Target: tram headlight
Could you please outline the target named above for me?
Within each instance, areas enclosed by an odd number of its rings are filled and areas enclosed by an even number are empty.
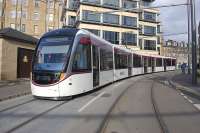
[[[60,76],[60,81],[65,79],[66,74],[65,73],[61,73]]]

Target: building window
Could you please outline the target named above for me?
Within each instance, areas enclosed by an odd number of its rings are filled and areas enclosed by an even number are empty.
[[[11,0],[11,4],[14,5],[18,4],[17,3],[17,0]]]
[[[53,9],[54,8],[54,4],[53,0],[49,0],[48,3],[48,8]]]
[[[156,35],[156,27],[148,26],[144,26],[144,35]]]
[[[139,25],[139,34],[143,34],[143,26],[141,25]]]
[[[139,39],[139,46],[142,51],[143,48],[143,39]]]
[[[82,19],[86,21],[99,22],[100,22],[100,13],[95,12],[86,10],[83,10],[82,12],[83,14]]]
[[[40,4],[40,0],[34,0],[34,5],[37,9],[38,8]]]
[[[38,25],[34,25],[34,33],[37,34],[38,32]]]
[[[15,24],[13,23],[11,23],[10,26],[12,29],[15,29]]]
[[[18,4],[22,5],[21,4],[23,5],[21,6],[28,6],[28,0],[18,0]]]
[[[40,12],[34,12],[33,16],[33,20],[39,20],[39,16],[40,18],[39,13]]]
[[[100,36],[100,30],[88,29],[84,29],[87,30],[92,33],[98,36]]]
[[[113,7],[119,7],[119,0],[103,0],[103,4],[104,6]]]
[[[12,10],[14,11],[10,11],[10,18],[15,18],[16,16],[16,11]]]
[[[112,14],[104,13],[103,16],[103,23],[115,24],[119,24],[119,15]]]
[[[100,4],[100,0],[81,0],[81,2],[91,3],[90,4],[92,3],[93,4]]]
[[[119,44],[119,32],[105,31],[103,31],[103,38],[113,44]]]
[[[137,44],[137,35],[136,34],[128,33],[122,33],[122,44],[125,45],[132,45],[136,46]]]
[[[79,4],[79,1],[77,0],[68,0],[68,8],[73,10],[77,8]]]
[[[144,40],[144,50],[156,50],[156,41],[154,40]]]
[[[23,10],[22,12],[20,11],[17,12],[17,16],[18,14],[17,18],[18,17],[21,19],[21,18],[26,19],[27,17],[27,11]]]
[[[75,26],[76,21],[76,17],[74,16],[68,16],[68,25],[71,26]]]
[[[137,27],[137,18],[125,16],[122,16],[122,25],[128,26]]]
[[[48,20],[51,22],[54,20],[54,14],[49,14]]]
[[[159,25],[157,25],[157,33],[161,33],[161,26]]]
[[[137,8],[137,3],[138,2],[134,1],[123,0],[123,8],[130,9]]]
[[[25,11],[22,11],[22,18],[26,19],[27,17],[27,11],[23,10]]]
[[[26,30],[26,26],[27,25],[23,24],[21,26],[21,32],[25,32]]]
[[[144,20],[151,21],[156,21],[156,13],[146,12],[144,12]]]

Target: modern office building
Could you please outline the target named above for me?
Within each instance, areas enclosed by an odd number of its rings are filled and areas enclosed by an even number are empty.
[[[38,38],[39,37],[44,33],[48,31],[62,27],[60,20],[60,18],[62,10],[62,6],[60,1],[54,0],[0,0],[0,29],[2,29],[6,27],[10,27],[12,28]]]
[[[64,17],[65,26],[70,26],[79,28],[86,29],[101,37],[114,44],[120,45],[124,47],[130,48],[134,50],[138,50],[140,52],[152,54],[160,54],[161,44],[161,32],[160,23],[158,19],[159,14],[159,10],[150,8],[151,1],[127,0],[67,0],[66,4],[67,10],[66,8],[66,13]]]
[[[86,29],[103,38],[111,42],[112,43],[143,52],[152,54],[156,54],[160,53],[161,42],[161,36],[160,23],[158,19],[159,13],[159,9],[149,9],[150,5],[153,0],[0,0],[0,25],[1,29],[6,27],[10,27],[18,30],[32,36],[39,38],[43,34],[48,31],[66,26],[81,28]]]

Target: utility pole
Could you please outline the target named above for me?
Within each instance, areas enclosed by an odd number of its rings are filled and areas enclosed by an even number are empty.
[[[192,84],[196,85],[197,83],[197,54],[196,52],[197,48],[196,50],[197,46],[196,48],[197,43],[196,28],[196,24],[195,9],[195,2],[194,0],[190,0],[191,8],[191,22],[192,38]]]
[[[199,48],[199,70],[200,68],[200,23],[199,21],[198,32],[199,36],[198,40]]]
[[[191,32],[190,27],[190,15],[191,17],[190,10],[190,6],[191,8],[190,4],[190,0],[188,0],[187,3],[188,3],[187,8],[188,24],[188,46],[187,44],[188,50],[188,74],[191,74],[190,67],[190,43],[191,45],[190,40],[190,32],[191,34],[190,30]]]

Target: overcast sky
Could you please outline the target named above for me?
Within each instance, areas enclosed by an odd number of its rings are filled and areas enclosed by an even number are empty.
[[[162,23],[162,28],[164,33],[163,33],[164,35],[180,33],[187,32],[187,10],[186,6],[178,6],[180,7],[161,8],[160,17],[160,19]],[[185,3],[188,1],[186,0],[157,0],[152,4],[155,5],[161,5],[178,4]],[[164,39],[171,39],[179,41],[187,41],[187,35],[179,35],[177,36],[164,36]],[[200,0],[195,0],[196,2],[196,10],[197,24],[199,24],[200,18]]]

